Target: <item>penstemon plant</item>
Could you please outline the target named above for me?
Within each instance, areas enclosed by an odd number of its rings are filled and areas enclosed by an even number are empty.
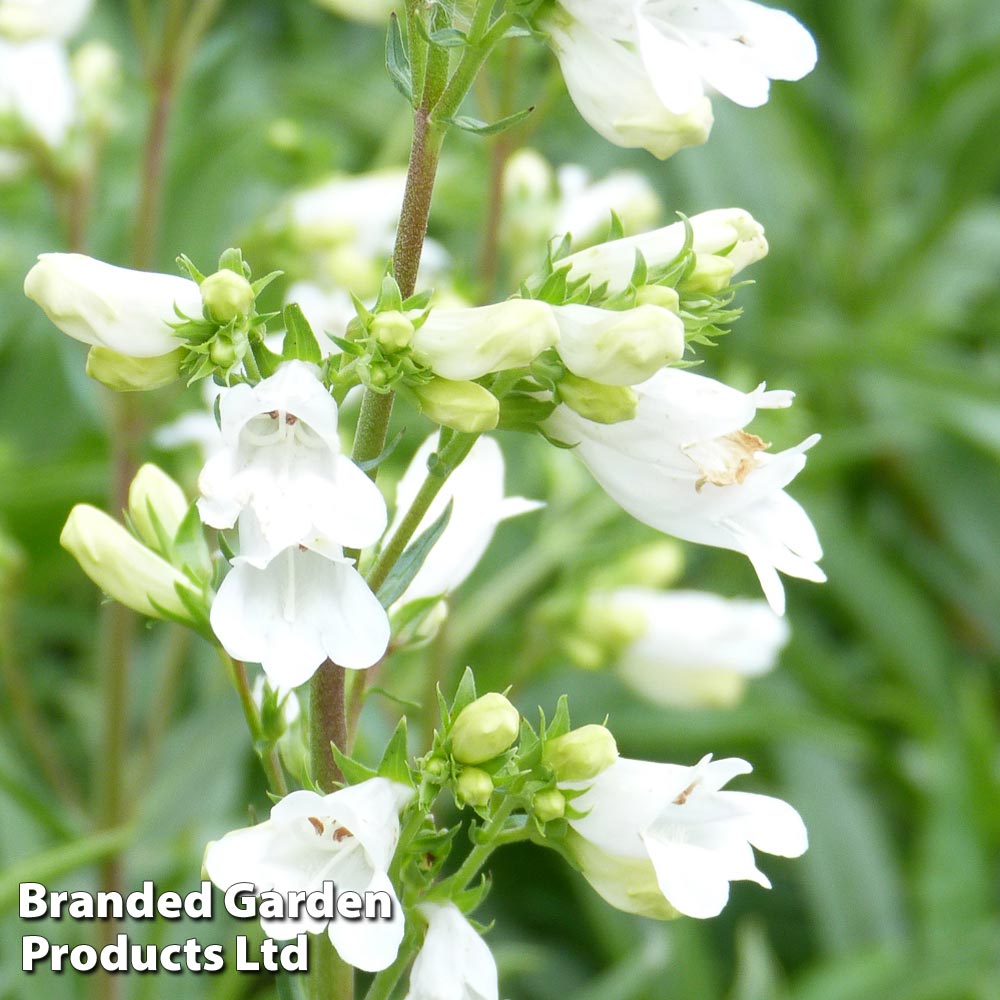
[[[225,893],[247,882],[260,896],[337,891],[382,899],[389,912],[354,921],[286,911],[260,915],[263,933],[280,942],[312,937],[305,993],[316,1000],[352,1000],[361,969],[369,1000],[499,997],[496,965],[473,915],[488,890],[493,852],[524,841],[558,853],[614,908],[657,919],[716,917],[726,904],[733,880],[770,885],[753,852],[797,858],[808,847],[799,813],[779,799],[726,787],[752,768],[745,760],[704,758],[689,765],[625,759],[607,725],[572,726],[568,696],[529,720],[499,691],[480,692],[471,668],[454,692],[429,684],[414,725],[403,716],[380,753],[359,736],[363,706],[376,676],[392,695],[394,659],[433,640],[447,614],[449,594],[472,572],[499,521],[536,510],[537,501],[505,496],[497,428],[530,435],[538,449],[569,450],[621,509],[667,536],[746,554],[770,605],[663,590],[641,570],[590,588],[573,607],[547,608],[550,618],[574,623],[570,655],[585,667],[617,662],[625,680],[653,701],[673,705],[731,704],[750,676],[767,671],[787,635],[781,574],[822,582],[820,544],[807,514],[786,491],[818,437],[776,454],[750,428],[757,411],[790,407],[793,393],[761,387],[746,394],[687,368],[738,320],[740,276],[768,252],[762,226],[743,209],[717,209],[630,236],[616,211],[607,238],[584,246],[596,195],[557,207],[546,163],[529,151],[511,152],[505,190],[580,229],[558,237],[500,301],[472,305],[447,289],[447,247],[424,248],[438,166],[449,131],[516,136],[523,112],[485,123],[462,114],[463,105],[492,53],[525,37],[552,46],[580,114],[608,141],[665,157],[708,138],[715,92],[749,108],[765,102],[770,79],[800,79],[816,62],[812,38],[790,15],[743,0],[705,0],[698,4],[601,0],[408,1],[390,15],[379,4],[329,2],[342,15],[388,21],[388,73],[413,110],[409,169],[304,192],[273,225],[298,229],[298,258],[321,252],[334,287],[296,285],[279,312],[261,304],[276,273],[255,277],[241,249],[225,249],[213,270],[180,255],[178,276],[119,268],[77,253],[44,253],[25,279],[25,292],[65,334],[89,345],[87,374],[120,393],[182,383],[210,388],[211,406],[196,434],[207,450],[194,503],[165,472],[148,463],[130,480],[124,524],[89,504],[73,508],[60,541],[107,596],[145,617],[179,623],[215,647],[234,684],[273,804],[267,820],[219,834],[205,849],[204,872]],[[389,433],[397,398],[436,425],[391,497],[380,472],[405,435]],[[646,219],[649,193],[621,181],[603,194]],[[401,199],[392,248],[364,198],[383,211],[389,195]],[[530,219],[510,215],[501,228],[516,244]],[[315,241],[324,210],[344,231]],[[461,811],[462,823],[447,825],[448,802]]]

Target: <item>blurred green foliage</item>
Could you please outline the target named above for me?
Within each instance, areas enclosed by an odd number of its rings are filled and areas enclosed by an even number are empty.
[[[596,175],[621,164],[645,171],[674,212],[740,204],[765,223],[773,250],[741,297],[747,315],[706,361],[705,371],[746,390],[761,380],[799,393],[796,405],[753,428],[781,448],[818,429],[825,436],[791,490],[813,517],[825,546],[826,586],[789,583],[793,641],[776,673],[756,683],[738,710],[677,713],[640,704],[611,676],[572,668],[538,608],[654,535],[621,514],[572,465],[537,441],[504,435],[511,491],[551,499],[546,512],[503,526],[487,558],[459,594],[447,631],[431,648],[406,658],[381,683],[420,697],[429,670],[447,681],[471,662],[483,688],[507,686],[524,712],[569,690],[576,723],[609,719],[626,755],[691,763],[706,752],[747,757],[758,770],[743,786],[783,796],[803,812],[812,848],[801,860],[763,859],[774,892],[739,883],[719,920],[658,925],[612,911],[553,855],[522,847],[498,854],[488,907],[505,993],[531,1000],[996,1000],[1000,995],[1000,684],[1000,464],[1000,9],[993,0],[800,0],[784,4],[815,31],[821,54],[818,70],[797,86],[777,84],[767,107],[751,112],[716,101],[717,125],[707,147],[684,151],[667,164],[611,147],[587,130],[560,89],[549,54],[522,42],[505,102],[540,105],[528,140],[556,162],[584,162]],[[108,845],[94,841],[88,810],[57,799],[26,742],[16,681],[30,689],[68,801],[91,802],[101,771],[97,594],[56,540],[74,501],[108,502],[108,402],[83,374],[83,347],[60,336],[19,292],[36,252],[66,247],[43,185],[30,178],[0,193],[0,524],[18,549],[0,603],[5,680],[0,716],[0,998],[85,995],[87,977],[25,978],[19,971],[21,925],[9,894],[17,878],[46,878],[54,888],[94,887],[93,862]],[[168,272],[178,251],[206,263],[244,236],[283,192],[329,172],[405,163],[409,113],[384,73],[380,33],[340,21],[304,0],[245,0],[227,5],[180,92],[171,127],[157,267]],[[126,880],[186,891],[195,886],[204,843],[268,808],[235,699],[212,652],[161,625],[142,630],[132,674]],[[101,0],[85,35],[114,41],[127,59],[126,124],[105,157],[87,247],[95,256],[128,264],[146,100],[123,1]],[[431,230],[453,254],[465,288],[476,294],[491,142],[456,133],[448,143]],[[229,971],[219,976],[129,977],[128,997],[274,997],[271,982]],[[684,586],[753,595],[753,574],[736,554],[690,549]],[[130,927],[135,940],[231,940],[236,925],[190,928],[162,922]],[[191,404],[169,391],[140,400],[146,430]],[[370,749],[391,729],[398,707],[374,697],[365,714]],[[84,940],[89,929],[66,921],[47,930],[58,941]],[[197,459],[160,457],[192,487]]]

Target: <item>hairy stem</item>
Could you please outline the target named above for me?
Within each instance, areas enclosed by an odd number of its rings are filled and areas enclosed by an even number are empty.
[[[311,682],[310,747],[311,771],[313,780],[324,793],[331,793],[343,780],[343,776],[331,752],[331,743],[343,751],[347,744],[347,728],[345,694],[346,670],[328,659],[318,669]]]

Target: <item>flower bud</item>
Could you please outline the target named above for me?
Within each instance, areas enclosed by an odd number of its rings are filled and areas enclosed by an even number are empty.
[[[646,284],[640,287],[636,293],[636,305],[653,305],[668,309],[672,312],[679,314],[680,306],[680,297],[675,289],[665,285]]]
[[[566,800],[563,794],[556,789],[544,789],[535,795],[532,802],[532,812],[541,822],[545,823],[560,819],[565,815]]]
[[[424,773],[433,778],[442,778],[448,773],[448,766],[447,762],[444,758],[437,756],[432,756],[426,763],[424,767]]]
[[[372,321],[371,332],[376,342],[384,349],[391,352],[399,351],[408,347],[412,344],[414,333],[413,323],[403,314],[396,310],[377,314]]]
[[[234,321],[242,321],[248,318],[253,308],[255,297],[253,289],[246,277],[231,270],[224,268],[207,277],[201,284],[200,289],[206,313],[211,320],[221,325],[226,325]]]
[[[579,617],[579,627],[589,641],[602,648],[604,664],[616,657],[622,649],[648,630],[648,620],[641,610],[617,601],[608,593],[597,592],[589,595],[583,603]]]
[[[635,418],[639,399],[634,391],[628,386],[611,386],[588,380],[567,372],[557,385],[560,401],[585,418],[601,424],[612,424]]]
[[[517,739],[521,720],[517,710],[506,697],[498,693],[488,693],[469,704],[460,712],[451,729],[452,755],[459,762],[465,764],[479,764],[494,758],[508,749]]]
[[[155,357],[132,357],[102,346],[93,346],[88,353],[85,370],[88,376],[116,391],[122,392],[154,390],[174,383],[180,376],[180,368],[185,356],[183,350],[179,348],[167,354]]]
[[[465,767],[457,779],[456,788],[458,797],[462,803],[478,808],[486,806],[489,802],[494,790],[494,784],[492,778],[484,771],[475,767]]]
[[[627,311],[614,311],[574,304],[554,308],[560,334],[558,352],[564,363],[575,375],[607,385],[617,386],[638,384],[646,380],[662,367],[680,360],[686,347],[684,325],[678,314],[654,305],[641,305]]]
[[[175,306],[187,315],[198,316],[202,307],[198,285],[190,279],[119,268],[80,254],[47,253],[41,255],[25,279],[24,293],[39,305],[54,324],[68,336],[94,346],[102,346],[132,357],[161,357],[175,351],[179,341],[170,325],[177,321]]]
[[[411,386],[424,415],[436,423],[464,433],[481,433],[494,429],[499,422],[499,402],[486,388],[472,381],[453,381],[442,378],[436,378],[425,384]]]
[[[427,319],[414,334],[413,357],[439,375],[452,380],[473,380],[489,373],[528,366],[540,353],[557,343],[559,332],[551,307],[542,301],[512,299],[496,304],[472,309],[433,309]]]
[[[159,467],[148,462],[139,469],[130,486],[128,496],[128,512],[132,523],[143,542],[156,551],[161,551],[161,541],[154,522],[154,515],[168,540],[173,540],[189,510],[189,504],[180,486]]]
[[[607,281],[611,293],[627,287],[634,271],[637,250],[650,268],[669,264],[683,248],[686,234],[683,221],[668,226],[649,232],[604,243],[571,255],[560,262],[561,266],[570,265],[568,277],[571,281],[589,276],[590,285],[596,288]],[[737,208],[710,210],[688,219],[693,233],[692,249],[699,255],[723,255],[733,266],[732,276],[740,273],[743,269],[766,256],[768,247],[763,228],[748,212]]]
[[[60,544],[74,556],[86,574],[107,594],[124,605],[144,615],[155,618],[164,617],[159,608],[179,617],[190,619],[190,614],[178,595],[177,587],[191,588],[187,579],[171,565],[140,543],[123,527],[102,511],[85,504],[78,504],[71,511],[60,537]]]
[[[559,782],[586,781],[595,777],[614,763],[618,756],[616,741],[608,729],[602,725],[592,724],[581,727],[554,739],[547,741],[543,750],[543,763],[552,768]]]
[[[694,270],[681,284],[681,289],[686,292],[700,292],[715,294],[727,288],[731,282],[735,269],[733,262],[727,258],[713,254],[696,254],[696,265]]]

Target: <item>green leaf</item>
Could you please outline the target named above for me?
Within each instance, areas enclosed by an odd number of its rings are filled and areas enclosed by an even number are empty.
[[[445,509],[435,522],[414,542],[404,551],[380,589],[377,596],[384,607],[388,607],[401,597],[424,563],[428,555],[446,528],[452,512],[453,502],[449,501]]]
[[[610,223],[608,232],[605,242],[612,242],[625,237],[625,227],[621,218],[617,212],[612,209]]]
[[[403,304],[401,292],[395,279],[391,274],[387,274],[383,277],[376,307],[376,312],[402,312]]]
[[[345,781],[348,785],[355,785],[378,776],[378,772],[366,766],[346,755],[331,743],[331,751],[337,765],[344,777]]]
[[[282,362],[284,358],[269,349],[262,339],[252,339],[251,344],[251,350],[255,361],[262,377],[267,378],[274,374]]]
[[[482,136],[489,136],[501,133],[517,125],[533,113],[536,107],[532,106],[507,116],[493,123],[489,123],[466,116],[457,116],[444,120],[448,124],[467,132]]]
[[[378,775],[400,783],[412,786],[413,782],[408,765],[408,745],[406,716],[400,720],[388,744],[378,767]]]
[[[322,354],[314,333],[300,306],[296,303],[291,303],[283,309],[283,319],[286,330],[281,352],[285,359],[303,361],[318,364],[322,361]]]
[[[390,16],[390,20],[386,43],[385,57],[387,70],[394,86],[407,100],[410,104],[414,105],[412,70],[397,16],[394,11]]]
[[[405,435],[406,427],[400,429],[386,445],[380,453],[372,459],[355,463],[365,472],[369,472],[374,469],[378,468],[382,463],[392,455]]]

